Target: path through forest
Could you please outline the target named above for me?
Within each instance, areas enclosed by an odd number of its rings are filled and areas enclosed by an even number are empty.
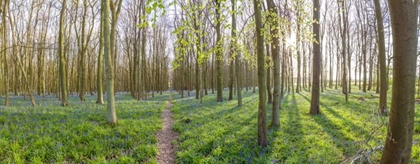
[[[171,164],[175,163],[175,147],[172,143],[178,136],[178,135],[173,129],[174,120],[172,117],[171,106],[172,108],[172,93],[171,91],[170,96],[170,97],[165,110],[164,110],[162,114],[163,118],[163,125],[162,130],[161,130],[157,133],[158,141],[158,155],[157,157],[158,163],[163,164]]]

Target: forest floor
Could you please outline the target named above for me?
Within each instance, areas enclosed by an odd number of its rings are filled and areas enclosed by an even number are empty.
[[[236,99],[227,102],[228,92],[226,89],[223,95],[225,99],[221,104],[216,102],[216,95],[212,94],[204,98],[202,108],[191,92],[191,97],[174,100],[172,109],[176,121],[174,128],[179,133],[177,155],[177,163],[342,163],[350,163],[357,158],[375,163],[379,161],[386,136],[386,128],[388,124],[388,117],[377,115],[378,94],[371,91],[364,93],[355,88],[349,96],[349,102],[345,103],[345,96],[339,91],[330,88],[321,93],[320,106],[321,114],[316,116],[309,115],[310,100],[311,94],[308,90],[304,90],[300,93],[285,93],[280,114],[280,128],[269,128],[269,145],[264,148],[259,147],[257,143],[258,92],[247,91],[243,90],[243,106],[238,108]],[[412,158],[413,163],[420,163],[420,105],[416,104],[416,112]],[[267,105],[268,125],[271,121],[271,103]],[[187,118],[192,122],[186,123]]]
[[[69,97],[69,107],[64,107],[60,106],[60,102],[55,96],[49,96],[45,98],[36,96],[38,106],[32,107],[28,97],[25,101],[22,97],[11,97],[11,107],[0,106],[0,163],[108,163],[157,163],[157,158],[158,151],[156,133],[162,129],[162,119],[161,115],[166,106],[167,99],[160,101],[149,101],[139,102],[131,97],[129,93],[118,93],[116,96],[116,107],[118,122],[116,126],[111,126],[106,123],[106,105],[100,105],[96,104],[96,96],[87,96],[85,102],[81,102],[76,95]],[[1,98],[1,105],[5,98]]]
[[[171,164],[175,163],[175,151],[176,149],[172,143],[174,141],[175,141],[178,136],[178,135],[173,129],[174,120],[172,117],[171,106],[172,108],[172,94],[170,94],[170,97],[165,110],[162,114],[163,120],[163,128],[157,133],[158,143],[158,147],[159,149],[157,159],[158,163],[163,164]]]
[[[203,99],[203,107],[195,97],[195,93],[191,92],[189,97],[185,91],[185,99],[175,92],[165,92],[161,95],[157,94],[146,101],[139,102],[132,98],[129,93],[119,93],[116,97],[116,107],[118,119],[118,126],[109,126],[106,122],[106,106],[95,104],[95,96],[87,96],[87,102],[80,102],[77,96],[69,96],[70,107],[61,107],[58,99],[52,96],[44,98],[36,97],[38,106],[32,107],[29,100],[22,97],[11,97],[12,106],[8,107],[0,106],[0,163],[160,163],[160,149],[159,130],[171,129],[168,110],[168,101],[172,96],[173,130],[179,134],[178,138],[170,143],[175,145],[175,163],[331,163],[350,162],[356,157],[366,156],[374,163],[380,159],[381,153],[380,147],[384,145],[388,117],[377,115],[378,95],[371,91],[364,93],[354,87],[347,104],[341,91],[329,89],[321,93],[321,115],[313,116],[308,114],[310,102],[310,91],[304,90],[300,93],[285,93],[280,114],[280,128],[269,128],[269,145],[263,149],[257,145],[257,131],[258,93],[243,90],[243,106],[238,108],[236,99],[227,102],[228,90],[224,91],[224,102],[216,103],[216,94],[210,94]],[[412,163],[420,163],[420,105],[416,104],[416,114],[413,140]],[[271,120],[271,104],[267,104],[268,124]],[[3,105],[4,97],[0,101]]]

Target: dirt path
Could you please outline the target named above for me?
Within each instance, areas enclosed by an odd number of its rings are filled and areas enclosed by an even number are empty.
[[[174,120],[172,117],[171,107],[172,105],[172,94],[171,92],[169,101],[166,108],[163,112],[162,114],[163,120],[163,125],[162,130],[161,130],[157,133],[158,141],[158,155],[157,157],[158,163],[163,164],[171,164],[175,163],[175,148],[173,144],[172,146],[172,141],[174,141],[178,136],[178,135],[173,129]]]

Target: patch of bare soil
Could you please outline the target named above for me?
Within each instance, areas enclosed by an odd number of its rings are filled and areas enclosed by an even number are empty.
[[[172,105],[172,95],[171,93],[170,99],[165,110],[162,112],[163,122],[162,121],[163,126],[162,129],[157,133],[158,141],[158,155],[157,157],[158,163],[163,164],[171,164],[175,163],[175,152],[176,148],[172,143],[178,136],[178,135],[173,129],[174,120],[172,117],[171,107]]]

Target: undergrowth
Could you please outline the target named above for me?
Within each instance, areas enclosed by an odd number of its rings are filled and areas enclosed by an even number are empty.
[[[53,97],[49,97],[45,98],[37,97],[38,106],[34,107],[30,106],[29,100],[24,101],[22,97],[12,97],[11,102],[12,106],[8,107],[0,106],[0,163],[157,163],[156,158],[158,149],[156,145],[157,141],[155,134],[161,127],[161,119],[160,114],[165,107],[166,101],[151,101],[139,102],[132,98],[127,94],[116,94],[116,109],[119,123],[115,126],[108,125],[106,121],[106,105],[101,105],[95,104],[95,100],[96,96],[88,96],[85,102],[79,102],[78,97],[72,96],[69,97],[70,106],[66,107],[61,107],[57,98]]]
[[[176,158],[178,163],[334,163],[347,162],[360,151],[367,152],[385,144],[388,117],[378,115],[376,108],[379,99],[372,97],[373,92],[364,93],[357,90],[350,94],[349,103],[345,102],[344,95],[335,90],[328,90],[321,93],[320,107],[322,115],[312,116],[308,114],[310,103],[310,92],[305,90],[300,93],[286,93],[282,103],[282,108],[280,112],[281,127],[277,128],[269,128],[269,145],[264,148],[258,146],[257,141],[258,93],[243,92],[243,107],[237,107],[237,100],[228,101],[224,99],[223,103],[217,103],[215,95],[206,96],[203,100],[203,106],[199,106],[199,101],[192,96],[187,98],[175,100],[173,110],[176,121],[174,128],[180,135],[176,143],[178,147]],[[420,146],[418,142],[420,138],[420,118],[419,105],[416,105],[416,116],[415,131],[412,158],[412,163],[418,163],[420,159]],[[383,151],[371,151],[368,158],[374,162],[378,162]],[[267,105],[268,118],[268,124],[271,120],[271,103]],[[225,99],[228,92],[224,92]]]

